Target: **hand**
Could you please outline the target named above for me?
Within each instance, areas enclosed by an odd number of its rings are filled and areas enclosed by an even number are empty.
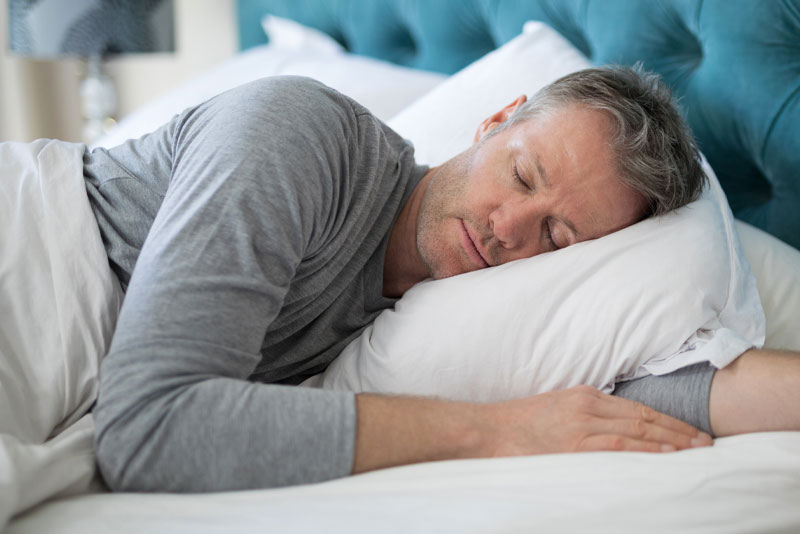
[[[489,434],[493,436],[484,452],[486,456],[506,456],[587,451],[623,451],[666,452],[713,444],[710,436],[683,422],[628,399],[607,395],[590,386],[579,386],[573,388],[495,404],[487,405],[486,421],[494,430]]]

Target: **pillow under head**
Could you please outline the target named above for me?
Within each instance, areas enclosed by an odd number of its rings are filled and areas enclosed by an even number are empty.
[[[453,400],[499,401],[587,383],[610,393],[615,382],[651,373],[660,375],[703,360],[722,368],[747,349],[764,343],[764,320],[754,281],[737,245],[730,215],[715,176],[710,175],[710,186],[698,201],[667,215],[652,218],[605,237],[530,258],[445,279],[424,282],[410,289],[391,310],[384,311],[330,366],[316,384],[333,389],[442,396]]]

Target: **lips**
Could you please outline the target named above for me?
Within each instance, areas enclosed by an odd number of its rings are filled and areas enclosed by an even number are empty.
[[[481,252],[467,227],[465,222],[461,219],[462,233],[462,245],[465,250],[472,261],[481,268],[490,267],[489,263]]]

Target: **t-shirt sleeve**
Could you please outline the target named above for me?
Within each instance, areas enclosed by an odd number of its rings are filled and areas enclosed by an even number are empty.
[[[100,395],[95,409],[97,458],[100,470],[111,489],[133,491],[215,491],[269,487],[312,482],[348,475],[352,467],[355,433],[355,402],[353,394],[247,381],[261,358],[260,347],[269,324],[275,319],[301,260],[320,246],[339,180],[347,174],[356,122],[351,106],[309,80],[286,78],[255,82],[229,92],[178,116],[164,132],[173,162],[168,190],[143,246],[129,285],[109,353],[102,363]]]

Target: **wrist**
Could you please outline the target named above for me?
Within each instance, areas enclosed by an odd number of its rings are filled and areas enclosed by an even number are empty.
[[[380,468],[421,462],[484,457],[491,456],[494,436],[490,405],[425,398],[405,397],[394,397],[359,393],[356,397],[357,407],[357,422],[355,454],[353,468],[354,473]]]
[[[484,458],[496,456],[498,433],[496,422],[496,404],[464,403],[463,412],[464,416],[459,436],[460,450],[459,458]]]

